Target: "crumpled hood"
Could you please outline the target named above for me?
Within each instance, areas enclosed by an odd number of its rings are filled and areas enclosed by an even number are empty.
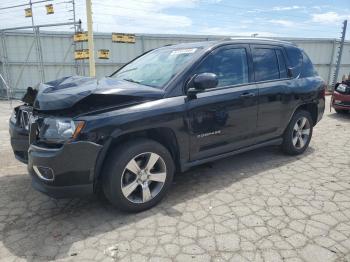
[[[103,107],[103,97],[108,98],[108,104],[111,105],[114,99],[116,107],[121,101],[126,102],[139,101],[143,99],[147,100],[160,99],[164,94],[163,90],[113,78],[105,77],[99,80],[95,78],[80,76],[70,76],[38,85],[38,92],[33,105],[34,108],[41,111],[67,109],[85,101],[93,101],[95,96],[97,98],[94,102],[98,101]]]

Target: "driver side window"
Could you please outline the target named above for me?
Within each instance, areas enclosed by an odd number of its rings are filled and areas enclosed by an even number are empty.
[[[248,83],[248,67],[247,56],[245,48],[234,48],[232,49],[224,49],[220,50],[214,54],[210,54],[199,66],[196,70],[195,74],[206,73],[213,73],[217,75],[218,79],[218,87],[230,86],[240,84]]]

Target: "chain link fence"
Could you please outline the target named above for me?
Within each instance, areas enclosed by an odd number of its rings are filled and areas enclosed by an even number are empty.
[[[1,81],[0,95],[2,99],[9,96],[7,91],[6,84],[10,87],[10,96],[17,99],[23,95],[23,91],[29,86],[33,86],[40,82],[44,82],[69,74],[82,74],[79,62],[74,59],[74,52],[78,46],[73,40],[73,36],[75,32],[70,33],[66,32],[64,34],[57,32],[46,33],[45,31],[53,27],[56,29],[62,26],[72,25],[79,27],[81,23],[69,22],[67,23],[40,25],[32,27],[30,26],[4,29],[0,30],[0,64],[0,73],[4,81]]]

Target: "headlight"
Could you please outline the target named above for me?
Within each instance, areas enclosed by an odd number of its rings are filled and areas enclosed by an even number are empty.
[[[14,124],[17,122],[17,114],[15,110],[13,110],[10,118],[10,122]]]
[[[337,88],[336,89],[337,91],[342,92],[346,92],[347,88],[347,86],[343,84],[339,84]]]
[[[84,121],[74,121],[70,119],[64,118],[45,118],[41,126],[39,133],[39,138],[46,140],[57,142],[62,142],[72,138],[76,138],[82,129],[84,125]]]

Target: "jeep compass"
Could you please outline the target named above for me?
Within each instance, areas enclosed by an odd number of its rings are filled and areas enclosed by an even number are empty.
[[[34,88],[37,92],[30,101],[14,110],[10,120],[11,143],[16,157],[27,164],[33,188],[55,198],[78,196],[96,192],[102,189],[105,195],[114,206],[127,211],[141,211],[152,207],[162,199],[170,187],[175,172],[182,172],[194,166],[269,145],[280,145],[283,151],[290,155],[303,154],[310,142],[314,126],[322,117],[325,105],[325,83],[317,73],[305,52],[293,44],[281,41],[264,39],[239,39],[190,43],[167,46],[150,51],[138,57],[107,77],[100,79],[78,76],[67,77],[41,84]]]

